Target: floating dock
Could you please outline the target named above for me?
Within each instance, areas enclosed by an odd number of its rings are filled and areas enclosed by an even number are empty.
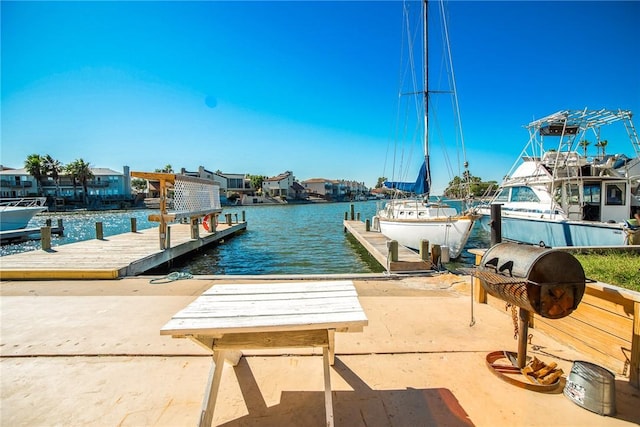
[[[365,222],[357,220],[343,220],[345,230],[352,234],[360,243],[389,273],[433,271],[433,266],[431,262],[427,260],[423,260],[419,254],[410,249],[400,245],[398,247],[398,260],[394,261],[390,260],[388,243],[389,239],[381,233],[376,231],[367,231]]]
[[[53,247],[49,250],[32,251],[0,257],[0,280],[104,279],[114,279],[129,276],[135,276],[203,247],[222,240],[246,229],[247,222],[239,222],[229,225],[225,223],[218,224],[215,233],[209,233],[200,226],[198,239],[191,239],[191,224],[173,224],[169,225],[170,235],[170,246],[164,250],[160,249],[158,227],[110,236],[100,239],[89,240]]]

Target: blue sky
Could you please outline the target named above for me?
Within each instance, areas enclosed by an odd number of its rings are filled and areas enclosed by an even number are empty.
[[[318,177],[362,181],[372,187],[380,176],[391,177],[389,154],[396,114],[401,23],[401,1],[113,2],[1,2],[1,69],[1,164],[21,168],[28,154],[49,154],[65,164],[81,157],[96,167],[150,171],[170,163],[176,169],[196,170],[200,164],[209,169],[272,176],[291,169],[299,180]],[[519,155],[529,135],[522,125],[562,109],[621,108],[640,113],[640,1],[585,1],[553,2],[529,1],[453,1],[448,4],[453,55],[467,156],[472,175],[499,181]],[[441,147],[433,147],[434,193],[442,192],[451,177],[439,160]],[[632,154],[626,140],[610,136],[607,151]]]

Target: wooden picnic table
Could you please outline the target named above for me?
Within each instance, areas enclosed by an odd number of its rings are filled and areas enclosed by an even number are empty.
[[[161,334],[181,338],[188,337],[213,352],[213,363],[205,392],[199,426],[211,426],[221,377],[224,360],[237,364],[244,350],[255,349],[305,347],[323,347],[323,352],[326,422],[326,426],[333,426],[333,412],[329,366],[334,364],[334,332],[359,332],[369,323],[359,302],[357,292],[352,281],[338,281],[296,282],[257,284],[214,285],[171,319],[161,330]]]

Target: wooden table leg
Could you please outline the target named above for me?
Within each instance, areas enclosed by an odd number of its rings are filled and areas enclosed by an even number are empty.
[[[323,347],[323,359],[324,375],[325,397],[326,424],[327,427],[334,427],[334,422],[332,400],[332,395],[330,377],[330,366],[329,347]]]
[[[328,336],[327,337],[328,341],[329,359],[329,363],[332,367],[333,366],[335,361],[335,330],[333,329],[328,329],[327,332]]]
[[[213,355],[213,360],[214,364],[211,368],[203,400],[201,413],[199,427],[211,427],[213,420],[213,415],[217,398],[224,362],[224,351],[215,351]]]

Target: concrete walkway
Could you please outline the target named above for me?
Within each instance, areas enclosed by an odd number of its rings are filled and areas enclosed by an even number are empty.
[[[159,336],[159,329],[177,312],[208,288],[217,283],[261,282],[228,278],[198,278],[162,284],[149,284],[149,276],[117,280],[87,281],[0,281],[0,426],[197,426],[202,398],[212,360],[208,353],[190,340]],[[626,426],[640,424],[640,391],[629,386],[626,377],[616,380],[616,417],[604,417],[590,412],[567,399],[561,391],[545,394],[519,388],[495,377],[485,365],[485,354],[495,350],[517,350],[510,314],[485,305],[474,305],[476,325],[470,327],[469,278],[451,275],[396,279],[354,279],[369,322],[363,333],[336,334],[336,362],[331,372],[336,426]],[[213,423],[226,426],[324,426],[323,380],[321,351],[304,350],[284,351],[246,353],[237,367],[225,366]],[[586,360],[582,355],[534,330],[528,353],[548,362],[556,361],[567,375],[574,360]]]

